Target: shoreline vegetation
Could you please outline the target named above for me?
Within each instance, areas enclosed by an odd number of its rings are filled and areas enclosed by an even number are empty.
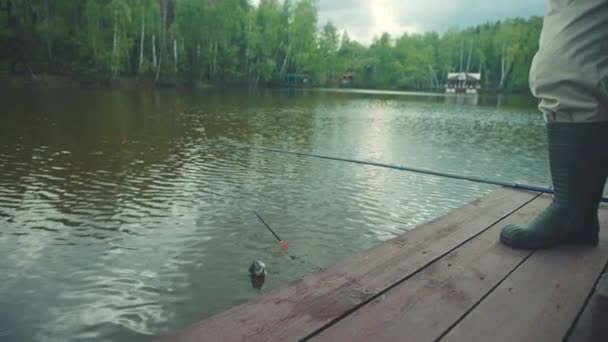
[[[361,89],[420,91],[442,91],[449,72],[482,72],[481,88],[483,93],[528,93],[528,75],[531,62],[537,48],[542,22],[542,17],[516,18],[482,24],[462,29],[450,29],[443,33],[427,32],[392,37],[387,33],[377,36],[368,46],[352,40],[346,31],[339,31],[331,22],[319,23],[317,9],[312,0],[260,0],[256,6],[247,0],[0,0],[0,83],[21,87],[36,86],[53,87],[76,86],[105,87],[251,87],[337,87]]]
[[[381,88],[370,88],[350,86],[346,87],[327,85],[312,86],[308,88],[296,88],[278,85],[259,85],[254,88],[245,83],[224,83],[210,84],[202,81],[192,82],[154,82],[154,79],[139,79],[132,77],[120,77],[115,79],[83,80],[67,76],[42,74],[36,75],[36,79],[26,75],[13,75],[8,79],[0,80],[0,87],[6,87],[18,89],[31,88],[54,89],[72,88],[109,89],[134,90],[141,89],[178,89],[199,90],[203,89],[214,90],[224,89],[263,90],[288,90],[307,89],[337,91],[360,91],[389,92],[396,92],[430,94],[453,96],[476,96],[468,94],[446,94],[443,89],[425,89]],[[532,97],[528,89],[511,89],[500,91],[496,89],[481,89],[478,95],[496,95],[505,94]]]

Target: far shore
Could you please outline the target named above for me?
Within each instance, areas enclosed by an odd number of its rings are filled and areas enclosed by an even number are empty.
[[[151,77],[119,77],[112,79],[101,78],[91,79],[59,75],[41,74],[37,75],[14,75],[0,81],[0,86],[6,86],[16,88],[73,88],[77,87],[88,88],[108,88],[129,89],[176,88],[193,89],[226,88],[246,89],[253,87],[243,82],[221,82],[211,83],[203,81],[163,80],[156,81]],[[346,87],[336,84],[307,86],[306,89],[322,89],[326,91],[362,93],[371,93],[386,94],[390,93],[401,94],[443,96],[455,96],[459,94],[447,94],[441,89],[405,89],[396,87],[385,88]],[[531,95],[527,89],[502,91],[503,94],[524,95]],[[497,95],[502,93],[494,88],[481,89],[480,95]],[[275,83],[255,86],[259,89],[270,88],[291,88]]]

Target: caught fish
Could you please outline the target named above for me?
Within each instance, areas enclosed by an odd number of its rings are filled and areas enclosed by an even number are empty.
[[[265,280],[265,276],[267,275],[267,271],[265,263],[259,260],[255,260],[250,267],[249,270],[251,281],[253,288],[257,289],[261,289],[263,285]]]

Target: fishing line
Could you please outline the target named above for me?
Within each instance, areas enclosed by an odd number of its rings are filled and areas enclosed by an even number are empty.
[[[254,213],[258,218],[264,225],[274,236],[284,249],[287,251],[289,247],[288,248],[288,244],[277,235],[274,231],[263,219],[258,213],[254,211]]]
[[[372,166],[429,175],[446,178],[469,181],[484,184],[494,185],[514,189],[525,190],[550,194],[554,193],[553,189],[538,186],[519,183],[487,179],[472,176],[468,176],[436,171],[426,169],[368,161],[359,160],[322,155],[276,149],[257,146],[230,143],[228,144],[236,147],[246,148],[276,153],[308,157],[336,161]],[[602,197],[600,202],[608,203],[608,198]]]
[[[319,267],[319,265],[314,264],[300,257],[292,255],[288,255],[292,261],[296,261],[305,266],[315,271],[323,270],[327,267]],[[280,243],[283,248],[284,248],[287,252],[289,248],[286,242],[279,237],[276,233],[264,220],[258,213],[254,211],[254,213],[258,218]]]

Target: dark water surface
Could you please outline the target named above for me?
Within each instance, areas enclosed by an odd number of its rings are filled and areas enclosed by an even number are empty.
[[[256,145],[404,165],[469,175],[547,185],[549,181],[542,119],[531,100],[512,106],[506,101],[497,109],[496,99],[479,98],[479,105],[454,97],[373,93],[303,92],[178,91],[174,90],[134,91],[61,89],[2,90],[0,124],[0,308],[0,341],[138,340],[173,331],[324,267],[448,212],[495,189],[491,186],[345,163],[238,148],[233,143]],[[254,258],[262,259],[270,269],[262,292],[252,288],[246,271]],[[291,247],[287,255],[252,213],[257,210]]]

